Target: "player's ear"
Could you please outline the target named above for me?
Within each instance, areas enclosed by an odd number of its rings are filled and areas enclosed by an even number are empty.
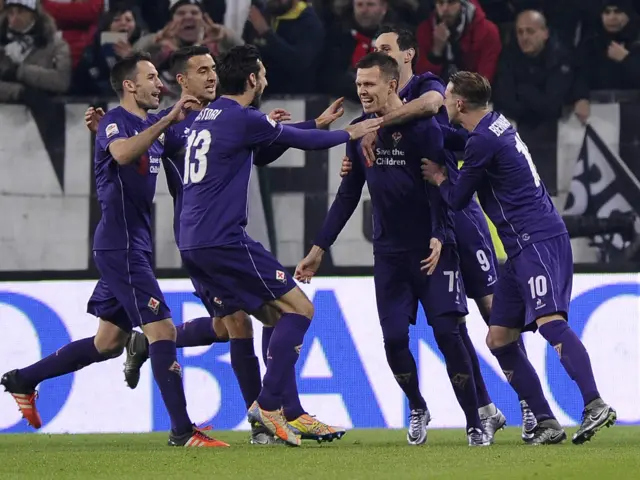
[[[257,84],[257,78],[255,74],[253,73],[251,73],[248,79],[248,84],[250,89],[252,89],[256,88]]]
[[[135,82],[127,79],[123,81],[123,91],[128,92],[130,93],[135,92],[136,87],[135,86]]]
[[[178,73],[176,76],[176,80],[181,87],[183,88],[185,87],[186,79],[184,75],[182,73]]]
[[[407,50],[405,54],[405,63],[411,63],[416,53],[415,49],[411,48]]]
[[[390,93],[395,93],[397,92],[398,84],[398,80],[396,79],[392,79],[389,86],[390,88]]]

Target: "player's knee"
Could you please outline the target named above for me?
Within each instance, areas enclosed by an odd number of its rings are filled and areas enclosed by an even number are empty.
[[[455,317],[445,317],[436,319],[432,322],[432,326],[435,340],[440,348],[444,346],[462,341],[459,330],[459,319]]]
[[[407,317],[384,317],[380,322],[385,348],[386,349],[402,349],[409,345],[409,331],[410,319]]]
[[[117,336],[108,337],[104,336],[96,336],[94,339],[94,345],[96,349],[103,357],[110,358],[114,358],[118,357],[123,353],[127,337]]]
[[[296,287],[282,297],[270,303],[270,305],[283,313],[293,313],[304,316],[310,320],[313,318],[314,312],[313,304],[305,294],[299,287]]]
[[[241,311],[225,317],[222,319],[226,326],[226,329],[230,338],[253,338],[253,331],[251,319],[245,312]]]
[[[147,324],[142,327],[143,331],[149,342],[151,344],[157,341],[176,341],[176,329],[171,318]]]
[[[521,332],[517,329],[513,329],[497,326],[490,326],[486,339],[487,346],[491,351],[517,341]]]
[[[215,317],[211,320],[213,321],[213,326],[214,332],[217,338],[218,342],[225,342],[229,340],[229,332],[222,317]]]

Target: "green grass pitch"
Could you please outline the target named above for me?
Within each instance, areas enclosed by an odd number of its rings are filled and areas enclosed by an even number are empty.
[[[215,432],[216,437],[231,443],[231,449],[184,449],[166,447],[167,434],[47,435],[0,435],[0,479],[151,479],[155,480],[174,479],[187,480],[199,478],[260,480],[293,478],[334,479],[459,479],[464,480],[487,479],[592,479],[605,480],[640,479],[640,427],[615,427],[598,433],[592,442],[576,447],[569,442],[558,446],[536,447],[525,446],[519,439],[519,430],[514,428],[499,432],[492,447],[468,448],[463,430],[431,430],[427,446],[417,447],[407,446],[404,430],[356,430],[348,432],[342,440],[321,444],[305,441],[300,448],[280,446],[250,446],[246,432]]]

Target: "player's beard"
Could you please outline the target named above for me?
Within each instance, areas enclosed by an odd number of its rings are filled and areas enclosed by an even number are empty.
[[[250,105],[250,106],[255,108],[258,109],[260,108],[262,99],[262,90],[258,91],[257,90]]]

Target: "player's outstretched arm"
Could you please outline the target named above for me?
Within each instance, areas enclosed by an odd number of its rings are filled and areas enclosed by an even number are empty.
[[[417,98],[386,114],[383,118],[383,126],[386,127],[394,125],[406,123],[412,120],[419,118],[431,117],[436,115],[444,103],[444,98],[441,92],[431,90],[423,94]]]
[[[301,130],[284,125],[281,134],[277,139],[277,143],[283,145],[304,150],[319,150],[326,149],[361,138],[368,133],[377,131],[383,119],[376,118],[367,120],[350,126],[343,130],[327,131],[315,129],[311,130]]]
[[[447,178],[446,168],[428,159],[422,159],[422,169],[423,177],[432,184],[438,186],[443,199],[451,209],[458,211],[463,209],[469,204],[483,179],[486,173],[486,169],[493,158],[493,149],[481,137],[475,136],[469,141],[465,150],[464,162],[457,179],[454,183]]]
[[[195,97],[185,96],[178,101],[169,114],[164,117],[139,134],[129,138],[116,140],[109,144],[108,148],[112,156],[117,163],[121,165],[127,165],[139,159],[164,132],[168,128],[173,124],[182,121],[191,107],[199,103]]]

